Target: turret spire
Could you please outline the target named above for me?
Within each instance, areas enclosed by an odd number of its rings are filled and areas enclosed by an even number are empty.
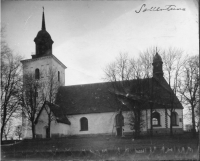
[[[44,8],[43,6],[43,11],[42,24],[42,30],[46,30],[45,23]]]

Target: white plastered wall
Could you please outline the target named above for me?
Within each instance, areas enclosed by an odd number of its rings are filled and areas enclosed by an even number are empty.
[[[109,112],[105,113],[95,113],[87,114],[71,115],[70,114],[69,119],[71,123],[69,134],[72,135],[92,134],[111,134],[116,135],[115,118],[115,117],[117,113],[115,112]],[[88,120],[88,131],[80,131],[80,120],[82,117],[86,117]],[[124,132],[132,132],[129,125],[128,124],[127,112],[123,112],[125,126],[123,126]]]
[[[38,122],[36,126],[36,134],[42,135],[42,138],[45,138],[46,136],[46,128],[48,125],[48,116],[44,108],[43,111],[42,111],[40,116],[38,120]],[[65,135],[69,135],[69,131],[70,125],[61,123],[58,123],[54,120],[52,120],[51,125],[50,132],[51,136],[53,134]]]

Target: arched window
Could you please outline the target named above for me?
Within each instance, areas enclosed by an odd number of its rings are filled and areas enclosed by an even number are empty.
[[[60,72],[58,70],[58,80],[60,83]]]
[[[160,126],[160,114],[157,112],[153,112],[152,115],[152,122],[153,126]]]
[[[178,122],[177,124],[178,120],[177,122],[178,116],[179,115],[175,112],[172,112],[172,116],[171,114],[172,120],[172,126],[178,126]]]
[[[84,117],[80,119],[80,131],[88,131],[88,119]]]
[[[40,73],[38,68],[36,69],[35,70],[35,79],[40,79]]]

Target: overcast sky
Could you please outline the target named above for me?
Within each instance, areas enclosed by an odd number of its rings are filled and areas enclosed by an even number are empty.
[[[199,54],[198,39],[199,35],[198,30],[198,17],[197,2],[192,0],[138,0],[136,1],[5,1],[1,2],[1,10],[2,23],[6,25],[6,38],[9,45],[15,53],[23,55],[25,59],[30,59],[33,52],[35,52],[35,46],[34,39],[41,28],[42,20],[42,8],[44,5],[45,11],[46,30],[49,32],[54,42],[53,47],[53,54],[67,66],[65,79],[66,85],[101,82],[104,75],[103,70],[107,64],[113,61],[118,56],[120,52],[126,52],[131,56],[136,56],[142,51],[150,47],[155,46],[164,49],[171,47],[181,48],[188,54]],[[159,7],[165,9],[167,5],[175,5],[174,9],[180,8],[186,10],[156,11],[149,11],[143,12],[144,8]],[[141,12],[137,13],[143,4],[147,6],[142,8]]]

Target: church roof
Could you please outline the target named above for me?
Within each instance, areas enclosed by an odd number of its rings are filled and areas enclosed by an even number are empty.
[[[36,119],[35,123],[37,124],[40,116],[42,112],[45,108],[46,105],[49,107],[55,117],[55,119],[58,123],[62,123],[70,125],[71,124],[67,117],[66,109],[59,106],[55,104],[51,103],[47,101],[45,101]]]
[[[110,82],[103,83],[87,84],[81,85],[67,86],[63,86],[59,88],[56,100],[56,104],[63,108],[65,108],[68,115],[78,114],[97,113],[111,112],[115,112],[122,108],[122,111],[127,111],[129,110],[127,106],[123,105],[122,101],[120,101],[121,95],[130,99],[138,99],[137,96],[131,95],[132,93],[136,93],[136,89],[138,85],[138,80],[132,80],[126,82],[126,87],[120,88],[116,91],[113,90],[113,85],[119,85],[121,82],[114,84]],[[153,83],[155,87],[154,96],[155,104],[153,108],[165,108],[164,105],[166,105],[166,108],[169,108],[170,100],[170,93],[172,91],[167,83],[164,78],[162,79],[154,78],[154,83],[152,78],[144,79],[139,83],[143,84],[139,86],[144,88],[143,89],[137,89],[145,93],[150,93]],[[179,101],[177,97],[173,94],[174,101],[177,108],[181,109],[183,108]],[[150,108],[148,103],[145,108]],[[127,93],[131,94],[128,97]]]
[[[114,95],[108,91],[108,87],[110,86],[110,83],[97,83],[95,84],[76,85],[72,86],[63,86],[59,88],[56,100],[56,104],[57,104],[62,107],[66,108],[67,113],[68,115],[73,114],[79,114],[96,113],[111,112],[118,111],[118,109],[123,108],[123,110],[129,110],[124,106],[120,104],[120,103]]]

